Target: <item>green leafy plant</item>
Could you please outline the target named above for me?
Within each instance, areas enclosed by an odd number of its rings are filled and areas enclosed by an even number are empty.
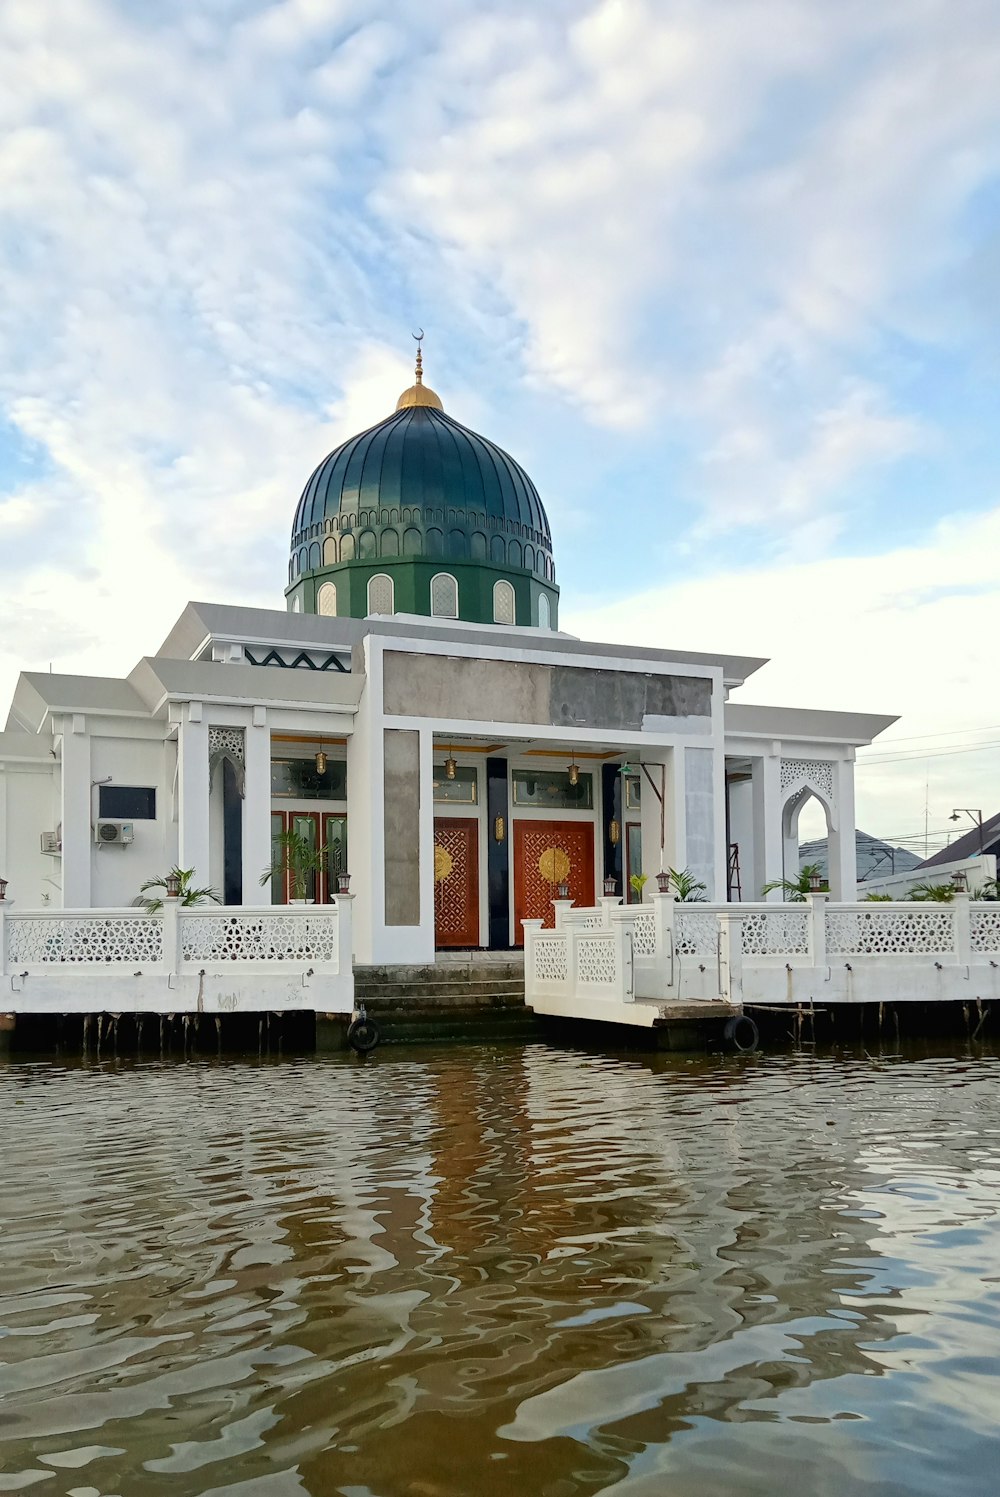
[[[864,902],[892,902],[893,898],[891,894],[885,893],[869,892],[864,897]]]
[[[637,902],[641,902],[643,897],[643,892],[645,885],[648,880],[648,874],[640,873],[630,875],[629,883]]]
[[[935,883],[928,881],[924,881],[911,886],[907,893],[906,899],[919,902],[926,902],[947,903],[952,902],[956,891],[953,883]]]
[[[670,884],[675,892],[675,899],[681,902],[705,902],[707,898],[707,887],[704,882],[698,880],[688,868],[679,870],[668,869]]]
[[[987,879],[982,885],[978,886],[970,893],[973,900],[994,901],[1000,900],[1000,879]]]
[[[168,874],[146,880],[141,886],[141,895],[145,896],[152,891],[159,891],[151,897],[143,897],[140,902],[152,913],[157,913],[162,910],[166,896],[168,879],[177,879],[179,883],[179,891],[176,903],[187,908],[209,902],[222,903],[221,895],[211,886],[197,887],[193,886],[194,869],[182,869],[175,866]]]
[[[818,876],[822,877],[822,869],[820,863],[803,864],[796,879],[784,879],[770,881],[763,886],[762,891],[765,895],[775,890],[782,890],[789,902],[804,902],[811,889],[811,881]],[[821,884],[819,892],[829,892],[829,883],[824,880]]]
[[[265,869],[260,878],[261,886],[265,885],[276,875],[288,875],[292,899],[307,899],[310,878],[323,872],[327,864],[328,850],[325,845],[318,845],[302,833],[292,828],[281,833],[275,840],[277,856],[271,867]]]

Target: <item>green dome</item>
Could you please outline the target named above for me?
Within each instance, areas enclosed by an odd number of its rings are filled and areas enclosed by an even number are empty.
[[[313,472],[298,503],[292,529],[288,594],[290,606],[309,611],[332,611],[317,604],[318,586],[347,567],[397,574],[403,564],[427,563],[435,574],[444,562],[448,572],[463,571],[468,607],[462,606],[463,578],[459,577],[458,617],[500,622],[484,591],[488,576],[472,582],[466,566],[484,567],[493,579],[518,580],[518,622],[554,622],[552,615],[557,596],[549,523],[537,491],[526,472],[503,449],[449,417],[418,375],[418,383],[400,397],[400,406],[391,416],[333,450]],[[394,611],[436,613],[416,584],[412,596],[395,598]],[[367,599],[346,606],[340,590],[336,594],[338,613],[368,612]],[[540,586],[549,597],[541,612],[529,602]]]

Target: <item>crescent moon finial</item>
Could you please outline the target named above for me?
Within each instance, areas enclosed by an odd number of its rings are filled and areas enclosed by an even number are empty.
[[[416,385],[422,385],[422,340],[424,336],[424,331],[421,327],[419,333],[411,334],[417,343],[415,378]]]

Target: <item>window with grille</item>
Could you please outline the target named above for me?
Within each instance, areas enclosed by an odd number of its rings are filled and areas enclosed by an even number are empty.
[[[493,596],[493,612],[494,622],[501,624],[515,624],[515,597],[512,585],[505,581],[499,581],[494,585]]]
[[[391,615],[394,611],[394,594],[392,578],[385,574],[376,574],[369,579],[367,592],[368,600],[368,615]]]
[[[318,592],[318,614],[326,616],[337,616],[337,590],[335,584],[328,582],[322,585]]]
[[[458,618],[458,587],[456,579],[449,574],[436,574],[431,581],[431,616],[446,618]]]

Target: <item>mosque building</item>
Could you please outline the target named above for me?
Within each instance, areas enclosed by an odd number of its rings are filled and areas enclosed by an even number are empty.
[[[178,865],[232,906],[336,899],[339,878],[350,875],[356,962],[426,964],[447,948],[505,950],[522,945],[522,920],[550,918],[557,893],[591,907],[604,892],[640,900],[643,874],[685,869],[712,901],[760,899],[764,884],[798,870],[798,813],[813,796],[827,813],[831,894],[841,900],[855,897],[854,756],[895,719],[854,713],[759,706],[728,699],[765,662],[757,658],[583,641],[561,632],[551,528],[535,485],[514,458],[449,415],[423,378],[419,351],[415,381],[387,418],[332,450],[310,476],[294,513],[285,610],[189,602],[161,647],[122,679],[27,672],[20,676],[0,746],[0,873],[21,908],[116,909],[134,903],[144,882]],[[300,878],[287,865],[288,834],[321,853]]]

